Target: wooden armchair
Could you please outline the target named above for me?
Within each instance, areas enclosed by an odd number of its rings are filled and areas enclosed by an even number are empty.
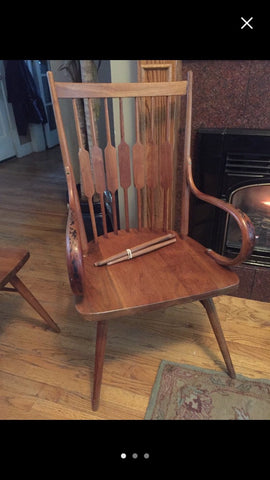
[[[229,352],[215,308],[212,297],[231,292],[236,288],[239,282],[238,276],[227,267],[240,263],[250,255],[254,244],[254,229],[249,219],[244,213],[223,201],[202,193],[194,186],[190,154],[192,95],[192,72],[188,73],[187,81],[156,83],[97,83],[62,83],[54,81],[52,72],[48,72],[48,76],[69,193],[69,209],[66,234],[67,262],[70,284],[75,296],[77,310],[87,319],[97,321],[95,369],[92,407],[98,410],[107,332],[107,321],[124,315],[164,308],[177,304],[199,300],[206,310],[230,376],[234,378],[235,374]],[[226,258],[206,248],[188,236],[189,204],[190,192],[203,200],[223,209],[235,219],[242,233],[242,245],[239,255],[232,259]],[[167,228],[170,212],[170,197],[173,178],[173,149],[170,130],[172,100],[178,96],[186,96],[186,123],[182,175],[181,222],[178,233]],[[88,243],[86,235],[69,152],[59,105],[58,98],[67,98],[72,101],[79,146],[79,157],[83,189],[88,199],[94,239]],[[150,108],[159,96],[165,106],[165,139],[160,146],[156,140],[154,110],[149,109],[151,139],[141,142],[140,125],[142,110],[139,103],[147,97]],[[84,149],[79,125],[77,103],[79,98],[88,99],[90,121],[93,144],[89,152]],[[122,97],[134,98],[135,131],[136,141],[131,150],[125,141]],[[104,103],[107,145],[103,153],[97,142],[92,103],[95,98],[101,98]],[[121,141],[118,146],[112,146],[108,105],[109,98],[119,99],[119,110]],[[137,228],[129,228],[129,210],[135,205],[129,205],[127,191],[133,180],[137,193]],[[106,189],[112,193],[113,231],[108,234],[104,217],[104,206],[103,193]],[[125,228],[118,230],[115,196],[120,187],[124,190]],[[103,219],[104,235],[97,236],[92,198],[95,193],[99,195]],[[159,205],[163,219],[161,231],[154,229],[154,191],[159,187],[163,198]],[[149,226],[144,223],[141,205],[142,194],[146,189],[148,202]],[[153,242],[166,235],[158,244]]]

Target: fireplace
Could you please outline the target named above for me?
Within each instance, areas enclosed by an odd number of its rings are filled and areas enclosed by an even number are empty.
[[[270,130],[240,129],[229,129],[201,129],[197,131],[194,153],[194,178],[199,189],[204,192],[227,201],[243,211],[249,216],[255,227],[256,240],[254,250],[249,259],[242,265],[235,268],[240,278],[239,296],[266,301],[270,301],[270,290],[267,286],[270,282]],[[190,235],[208,248],[228,257],[234,257],[239,251],[241,243],[241,235],[240,230],[233,218],[215,207],[192,197],[190,212]]]
[[[199,129],[197,135],[195,158],[195,169],[194,174],[198,188],[207,193],[223,199],[244,211],[249,216],[255,227],[256,241],[254,251],[246,263],[270,267],[270,130],[232,129]],[[221,211],[198,200],[193,200],[191,207],[190,226],[190,235],[207,246],[226,256],[233,257],[239,252],[241,241],[241,236],[239,228],[236,224],[235,220]],[[196,208],[196,215],[192,214]]]
[[[233,191],[229,198],[229,202],[246,213],[250,218],[255,228],[255,238],[256,238],[254,250],[252,256],[247,262],[250,263],[269,265],[270,263],[270,183],[252,183],[251,185],[247,185],[240,187]],[[227,222],[225,228],[224,242],[222,250],[230,256],[230,253],[238,252],[241,244],[241,237],[240,230],[235,221],[230,218]]]

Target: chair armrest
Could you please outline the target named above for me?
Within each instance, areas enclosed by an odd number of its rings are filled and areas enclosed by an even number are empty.
[[[74,210],[70,207],[69,209],[67,222],[66,233],[66,244],[67,262],[67,266],[71,288],[74,294],[79,296],[83,296],[83,259],[79,226]]]
[[[225,266],[233,266],[241,263],[249,257],[254,247],[255,239],[255,230],[251,221],[247,215],[239,209],[235,208],[232,204],[227,203],[222,200],[203,193],[199,191],[194,182],[192,172],[192,164],[190,158],[187,163],[187,181],[191,191],[196,197],[225,211],[235,219],[241,231],[242,237],[242,242],[239,254],[234,258],[228,258],[216,253],[212,249],[207,249],[206,253],[211,257],[219,264]]]

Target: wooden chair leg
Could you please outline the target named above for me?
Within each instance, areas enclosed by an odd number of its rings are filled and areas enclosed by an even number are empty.
[[[55,332],[59,333],[60,331],[59,327],[57,325],[48,314],[37,300],[28,289],[20,279],[15,275],[14,275],[10,281],[10,282],[16,290],[36,311],[50,327]]]
[[[92,407],[94,411],[98,410],[99,406],[100,394],[102,378],[104,359],[105,350],[106,346],[107,334],[108,326],[106,321],[98,321],[97,323],[96,344],[95,361],[94,384],[92,404]]]
[[[222,354],[230,376],[232,378],[236,378],[235,370],[233,366],[228,348],[219,319],[217,313],[212,297],[207,299],[201,300],[202,304],[206,310],[213,330],[215,335]]]

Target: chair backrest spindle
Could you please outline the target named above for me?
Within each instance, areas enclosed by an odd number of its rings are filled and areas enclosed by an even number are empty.
[[[93,231],[94,241],[97,242],[97,231],[94,210],[93,203],[92,199],[95,192],[95,189],[92,176],[90,161],[90,157],[88,152],[83,146],[82,136],[79,121],[76,99],[72,99],[75,123],[77,135],[79,146],[79,161],[80,165],[81,177],[83,185],[83,190],[88,200],[89,209],[90,213],[92,227]]]
[[[119,98],[119,109],[120,125],[121,141],[118,147],[118,156],[119,166],[120,180],[120,184],[124,191],[124,196],[125,218],[125,223],[126,231],[129,231],[129,214],[128,191],[129,186],[130,188],[131,182],[130,155],[130,150],[129,146],[125,141],[124,121],[123,112],[123,105],[122,98]]]
[[[95,128],[94,118],[93,111],[93,106],[90,98],[88,102],[89,106],[90,121],[93,145],[92,144],[91,151],[92,162],[95,178],[95,188],[98,195],[99,193],[102,218],[103,231],[105,236],[108,237],[106,218],[104,199],[104,192],[106,189],[106,185],[104,167],[103,156],[102,149],[98,146]]]
[[[147,143],[146,148],[146,183],[148,187],[149,191],[149,199],[148,206],[151,222],[151,228],[154,229],[154,191],[158,184],[158,146],[155,140],[154,129],[154,111],[155,113],[154,104],[154,97],[151,97],[151,102],[150,125],[150,137]]]
[[[117,216],[116,207],[116,203],[115,194],[118,189],[118,183],[117,160],[117,155],[116,148],[111,144],[110,124],[107,98],[104,99],[105,113],[105,120],[106,128],[107,144],[104,151],[105,155],[105,163],[107,183],[108,190],[111,192],[112,198],[113,227],[114,233],[118,234]]]
[[[138,227],[139,232],[142,227],[141,197],[141,192],[145,184],[145,146],[141,143],[140,138],[139,112],[139,100],[138,96],[135,100],[135,112],[136,134],[136,142],[133,147],[133,168],[134,184],[136,188],[137,192],[137,205]]]
[[[104,194],[106,190],[110,191],[112,200],[112,220],[114,234],[118,235],[118,218],[116,202],[116,194],[119,188],[123,188],[125,228],[128,233],[130,229],[130,213],[132,206],[129,202],[128,190],[132,185],[131,167],[133,170],[133,181],[137,194],[137,227],[139,231],[146,227],[155,229],[155,213],[159,213],[162,223],[162,228],[166,233],[169,229],[170,209],[170,201],[173,179],[173,148],[171,140],[171,120],[173,112],[171,97],[180,96],[188,94],[187,109],[187,127],[185,140],[184,163],[185,165],[187,154],[190,150],[191,122],[191,86],[188,81],[170,82],[116,84],[68,83],[54,82],[52,73],[48,71],[48,77],[51,90],[54,94],[53,100],[61,148],[66,152],[66,140],[62,138],[62,126],[60,118],[60,110],[57,106],[58,98],[70,98],[73,102],[74,117],[79,147],[79,160],[84,192],[88,199],[93,230],[94,242],[98,242],[98,237],[93,208],[93,193],[99,194],[104,236],[108,237],[104,199]],[[88,99],[89,114],[92,142],[88,152],[83,145],[76,101],[80,98]],[[125,125],[123,109],[123,97],[134,98],[135,104],[135,120],[134,125],[135,143],[128,145],[125,138]],[[103,151],[98,144],[96,127],[96,121],[92,101],[97,98],[103,99],[104,103],[106,145]],[[119,99],[119,114],[120,140],[116,146],[112,144],[110,117],[108,102],[108,98]],[[184,196],[187,204],[184,208],[185,216],[181,224],[180,233],[186,234],[186,230],[189,195],[185,180],[186,170],[184,165],[183,174]],[[142,202],[142,195],[147,199],[148,217],[151,225],[146,225],[143,221]],[[143,115],[147,115],[147,133],[142,143],[141,136],[141,123]],[[155,192],[159,192],[160,204],[155,206]],[[114,122],[117,116],[118,108],[114,109]]]

